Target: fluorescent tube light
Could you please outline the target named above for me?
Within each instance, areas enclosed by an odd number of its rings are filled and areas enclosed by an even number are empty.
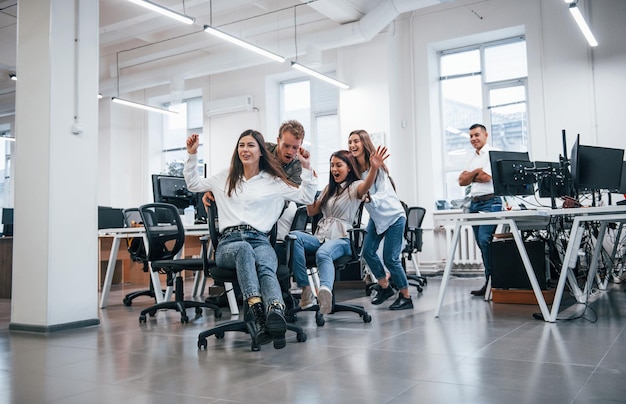
[[[593,34],[585,21],[576,3],[570,3],[569,10],[580,29],[591,47],[595,47],[598,46],[598,42],[596,40]]]
[[[342,82],[309,68],[296,62],[292,61],[291,64],[292,68],[301,71],[314,77],[320,79],[336,86],[343,89],[348,89],[350,88],[348,84]]]
[[[195,20],[195,18],[179,13],[167,8],[152,2],[148,0],[127,0],[150,10],[161,14],[186,24],[192,24]]]
[[[176,111],[171,110],[152,106],[123,99],[116,97],[112,97],[112,102],[122,105],[128,106],[153,112],[172,115],[179,115]]]
[[[212,27],[208,25],[204,25],[204,31],[219,38],[244,48],[266,57],[277,62],[281,63],[285,61],[285,58],[279,55],[259,47],[248,42],[233,36],[222,31]]]

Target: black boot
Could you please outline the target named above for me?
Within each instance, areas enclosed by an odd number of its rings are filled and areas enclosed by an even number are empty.
[[[257,345],[262,345],[269,344],[272,340],[272,336],[267,330],[265,310],[264,306],[262,302],[258,302],[249,307],[254,317],[257,328],[257,332],[255,336],[253,336]]]
[[[474,296],[479,296],[484,297],[487,287],[487,283],[485,283],[480,289],[471,291],[471,294]]]
[[[278,302],[273,302],[268,309],[266,329],[273,340],[274,349],[283,349],[286,345],[285,333],[287,329],[287,325],[284,316],[284,306]]]

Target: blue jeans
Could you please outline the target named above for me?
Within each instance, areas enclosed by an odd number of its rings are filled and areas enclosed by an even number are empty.
[[[216,264],[221,267],[236,269],[238,281],[245,301],[251,297],[261,297],[266,307],[276,302],[284,304],[281,291],[276,274],[278,263],[277,256],[265,233],[254,231],[234,231],[220,239],[215,256]]]
[[[473,230],[475,238],[480,250],[485,270],[485,276],[487,280],[490,278],[492,271],[490,252],[490,246],[496,227],[495,225],[483,225],[479,226],[473,226]],[[502,202],[500,197],[495,197],[486,201],[476,202],[471,202],[470,207],[470,213],[485,212],[496,212],[502,210]]]
[[[309,286],[306,264],[306,253],[310,254],[315,253],[316,263],[318,269],[320,281],[320,286],[325,286],[332,290],[335,278],[335,269],[333,261],[345,255],[351,255],[351,248],[349,238],[343,238],[331,240],[326,240],[323,244],[314,236],[308,233],[294,230],[291,234],[297,237],[293,245],[293,270],[294,276],[299,287]]]
[[[374,222],[370,219],[366,228],[367,233],[364,240],[363,251],[363,256],[372,273],[378,280],[386,277],[385,269],[377,253],[378,248],[384,236],[383,255],[384,264],[390,272],[392,283],[400,290],[404,289],[408,287],[408,281],[401,262],[402,241],[403,241],[406,218],[401,217],[382,234],[377,234]]]

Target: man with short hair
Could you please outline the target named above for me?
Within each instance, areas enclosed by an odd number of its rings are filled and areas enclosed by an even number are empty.
[[[458,181],[460,186],[466,186],[471,185],[471,196],[470,213],[498,211],[502,209],[502,202],[500,198],[495,196],[489,155],[489,151],[494,150],[487,142],[489,134],[483,124],[474,124],[469,129],[470,142],[475,149],[465,171],[460,174]],[[482,288],[470,292],[475,296],[484,296],[486,291],[491,274],[490,246],[496,227],[495,225],[473,226],[474,235],[481,252],[485,273],[486,281]]]

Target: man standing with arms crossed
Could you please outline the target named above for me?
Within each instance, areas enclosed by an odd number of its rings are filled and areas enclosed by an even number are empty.
[[[470,213],[499,211],[503,208],[501,198],[495,196],[490,162],[489,153],[493,148],[487,143],[488,133],[484,125],[480,124],[474,124],[469,129],[470,142],[475,150],[465,170],[460,175],[458,181],[460,186],[466,186],[471,185],[471,196]],[[475,296],[485,296],[491,273],[490,245],[496,225],[473,226],[475,239],[480,249],[485,271],[486,281],[482,288],[470,292]]]

